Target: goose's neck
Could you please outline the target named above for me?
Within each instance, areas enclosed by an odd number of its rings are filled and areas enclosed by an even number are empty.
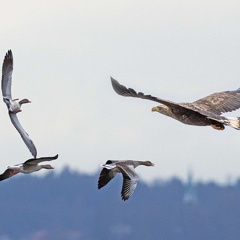
[[[134,163],[134,167],[136,167],[140,165],[149,166],[154,166],[154,164],[152,162],[148,161],[135,161]]]

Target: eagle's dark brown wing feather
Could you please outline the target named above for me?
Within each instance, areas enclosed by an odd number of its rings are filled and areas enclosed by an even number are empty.
[[[145,99],[157,102],[165,105],[171,108],[180,107],[181,109],[181,106],[176,103],[166,100],[161,99],[150,95],[145,95],[144,93],[140,92],[137,93],[134,89],[130,88],[127,88],[123,85],[122,85],[116,80],[111,77],[112,86],[115,92],[120,95],[127,97],[133,97],[138,98]]]
[[[133,88],[127,88],[119,83],[119,82],[112,78],[111,77],[112,86],[116,93],[123,96],[134,97],[138,98],[151,100],[165,105],[172,109],[175,112],[183,113],[186,112],[186,114],[192,111],[197,112],[202,115],[214,119],[218,119],[221,113],[233,111],[240,108],[240,89],[233,91],[228,91],[217,93],[215,93],[191,103],[179,103],[179,104],[169,101],[158,98],[150,95],[146,95],[141,92],[137,93]]]
[[[213,120],[217,121],[221,121],[223,117],[218,114],[217,114],[214,112],[208,111],[203,109],[199,106],[197,104],[191,103],[179,103],[180,106],[185,107],[185,112],[178,113],[183,115],[192,114],[191,111],[197,113],[196,118],[199,118],[199,115],[197,114],[201,114],[201,115]]]
[[[141,92],[137,93],[134,89],[130,88],[126,88],[125,86],[120,84],[116,79],[111,78],[111,80],[113,88],[117,94],[128,97],[134,97],[138,98],[151,100],[165,105],[172,109],[175,114],[180,116],[181,115],[188,115],[192,113],[190,112],[196,112],[204,116],[206,116],[212,118],[212,116],[215,120],[216,114],[212,113],[198,107],[197,104],[189,103],[179,103],[179,104],[169,101],[163,100],[159,98],[149,95],[145,95],[145,94]]]
[[[200,99],[192,103],[195,105],[206,111],[208,111],[219,115],[225,112],[230,112],[236,110],[240,108],[240,89],[233,91],[226,91],[212,94],[206,97]]]

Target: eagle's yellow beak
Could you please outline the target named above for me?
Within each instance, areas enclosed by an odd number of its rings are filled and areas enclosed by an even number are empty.
[[[152,110],[152,112],[157,111],[158,113],[158,107],[153,107]]]

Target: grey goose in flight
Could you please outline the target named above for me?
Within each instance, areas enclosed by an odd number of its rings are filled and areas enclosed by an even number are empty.
[[[12,83],[13,61],[13,57],[12,52],[10,49],[6,54],[3,62],[2,69],[2,79],[1,84],[3,99],[7,106],[11,122],[17,130],[21,136],[24,142],[35,159],[37,155],[37,151],[35,145],[21,125],[18,119],[16,114],[21,111],[21,105],[26,103],[30,103],[31,102],[27,99],[21,99],[23,100],[16,99],[12,99],[11,89]]]
[[[115,177],[117,173],[121,173],[123,177],[123,182],[122,187],[121,196],[124,201],[128,199],[133,193],[137,185],[139,178],[139,177],[134,169],[139,166],[141,165],[148,166],[154,166],[153,162],[148,161],[126,160],[108,160],[106,163],[101,165],[103,168],[101,172],[100,173],[98,181],[98,189],[100,189],[106,185],[109,181]]]
[[[8,166],[6,170],[0,176],[0,181],[4,180],[13,176],[19,173],[29,174],[30,173],[41,170],[42,169],[55,169],[50,165],[49,164],[43,165],[38,165],[38,163],[45,161],[49,161],[56,160],[58,157],[58,155],[56,155],[52,157],[48,157],[34,158],[28,160],[23,163],[11,166]]]

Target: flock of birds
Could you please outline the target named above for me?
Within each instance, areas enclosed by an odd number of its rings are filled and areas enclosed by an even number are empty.
[[[2,78],[1,85],[3,100],[6,104],[11,122],[19,133],[32,155],[34,157],[22,163],[12,166],[8,166],[6,170],[0,176],[0,181],[4,180],[17,174],[21,172],[26,174],[41,170],[42,169],[54,169],[50,164],[42,165],[37,164],[44,161],[51,161],[57,159],[58,155],[51,157],[45,157],[37,158],[37,150],[33,142],[28,135],[21,125],[17,117],[17,113],[21,112],[21,105],[27,103],[31,102],[27,99],[23,99],[21,100],[12,98],[11,89],[12,82],[13,62],[13,55],[10,49],[6,54],[3,62],[2,71]]]
[[[139,92],[137,93],[133,88],[127,88],[119,83],[116,79],[111,78],[112,86],[115,92],[120,95],[127,97],[132,97],[150,100],[160,103],[161,105],[152,108],[152,111],[156,111],[181,122],[185,124],[199,126],[210,126],[217,130],[224,130],[226,125],[238,130],[240,129],[240,117],[226,117],[222,116],[222,113],[234,111],[240,108],[240,88],[234,91],[227,91],[215,93],[191,103],[176,103]],[[12,123],[19,133],[21,137],[31,153],[33,157],[23,163],[7,167],[7,169],[0,176],[0,181],[8,178],[21,172],[26,174],[43,169],[54,169],[50,164],[40,165],[39,162],[56,160],[58,156],[37,158],[37,150],[33,142],[21,125],[17,117],[17,113],[21,111],[21,104],[30,103],[29,99],[12,99],[11,88],[12,83],[13,57],[11,50],[6,53],[3,63],[2,70],[2,80],[1,84],[3,99],[7,106],[10,119]],[[127,200],[133,193],[137,185],[139,178],[135,170],[136,167],[141,165],[148,166],[155,166],[152,162],[148,161],[126,160],[108,160],[106,163],[101,165],[102,169],[99,176],[98,183],[98,190],[103,187],[119,173],[122,174],[123,180],[121,194],[122,200]]]

